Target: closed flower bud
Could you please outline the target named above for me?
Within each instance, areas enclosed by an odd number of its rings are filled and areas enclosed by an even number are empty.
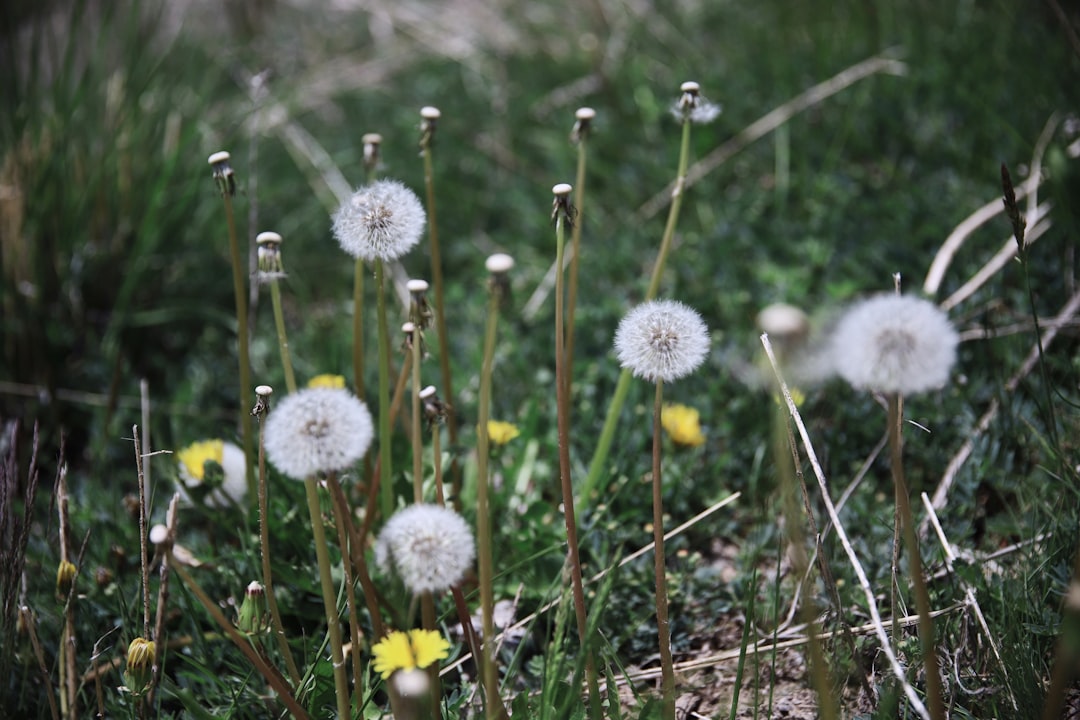
[[[77,573],[77,569],[75,565],[69,561],[60,561],[58,566],[56,578],[56,592],[61,599],[66,599],[70,592]]]
[[[242,632],[249,635],[262,634],[269,626],[269,616],[267,610],[264,587],[259,583],[253,580],[247,587],[238,615],[237,628]]]
[[[153,667],[155,652],[155,643],[137,636],[129,645],[124,679],[127,689],[134,695],[138,697],[143,695],[150,689],[153,678]]]

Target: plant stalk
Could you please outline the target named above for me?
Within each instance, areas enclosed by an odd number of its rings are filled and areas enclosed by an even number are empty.
[[[384,520],[389,518],[393,511],[394,503],[394,494],[391,479],[391,453],[389,353],[390,347],[384,281],[384,264],[381,258],[375,260],[375,272],[378,324],[379,411],[378,415],[379,443],[379,461],[380,505]]]
[[[222,196],[227,221],[237,322],[240,401],[239,403],[242,441],[245,459],[246,478],[249,497],[254,497],[257,493],[254,468],[250,460],[253,455],[253,432],[251,418],[245,399],[246,393],[251,386],[250,377],[249,341],[247,302],[244,291],[243,269],[246,265],[241,256],[236,228],[231,194],[223,192]]]
[[[661,433],[662,393],[663,381],[657,379],[653,415],[653,441],[652,486],[654,547],[655,599],[662,677],[661,691],[662,695],[662,715],[665,720],[676,720],[676,704],[673,662],[671,650],[670,628],[666,580],[666,566],[664,546],[664,524],[662,500],[661,447],[662,438]]]

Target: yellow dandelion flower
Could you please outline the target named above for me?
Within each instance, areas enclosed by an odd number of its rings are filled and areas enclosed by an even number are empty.
[[[700,426],[700,415],[697,409],[681,404],[666,404],[661,410],[661,423],[663,428],[669,435],[675,443],[688,446],[700,446],[706,441]]]
[[[489,440],[496,445],[503,445],[520,435],[520,431],[516,425],[507,422],[494,420],[489,420],[487,424],[487,428]]]
[[[414,629],[407,633],[399,631],[390,632],[384,639],[372,646],[372,650],[374,657],[373,668],[385,681],[397,670],[423,669],[442,659],[449,657],[450,643],[437,631]]]
[[[330,388],[341,389],[345,388],[345,379],[343,375],[329,374],[320,374],[311,378],[307,384],[307,388]]]
[[[177,459],[191,477],[200,482],[205,479],[205,462],[213,461],[220,465],[223,461],[224,449],[224,442],[220,439],[195,442],[177,453]]]

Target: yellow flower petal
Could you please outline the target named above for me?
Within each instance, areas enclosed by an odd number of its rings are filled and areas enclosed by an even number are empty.
[[[450,644],[438,631],[415,629],[408,632],[414,654],[416,667],[421,669],[426,668],[436,662],[449,656]]]
[[[372,652],[374,656],[373,669],[386,681],[396,670],[403,669],[409,670],[417,667],[408,635],[403,632],[395,631],[388,634],[384,639],[372,646]]]
[[[328,388],[343,389],[345,386],[345,379],[343,375],[329,374],[321,374],[313,377],[307,383],[307,388]]]
[[[211,460],[221,465],[223,460],[224,444],[221,439],[195,442],[177,453],[177,458],[191,477],[199,481],[204,480],[205,468],[205,462]]]
[[[487,424],[488,437],[491,442],[496,445],[504,445],[521,434],[517,426],[511,423],[494,420],[489,420]]]
[[[661,425],[675,443],[688,446],[699,446],[706,441],[700,426],[700,417],[697,409],[679,404],[670,404],[663,407],[661,413]]]

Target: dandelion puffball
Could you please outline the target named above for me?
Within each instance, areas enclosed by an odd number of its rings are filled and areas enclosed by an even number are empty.
[[[674,380],[688,375],[702,364],[709,350],[709,332],[700,315],[693,309],[677,301],[662,300],[646,302],[632,309],[621,321],[615,334],[614,345],[619,363],[637,376],[653,382]]]
[[[315,387],[301,390],[287,396],[277,404],[265,422],[265,445],[267,458],[281,473],[298,480],[303,480],[317,473],[344,470],[364,456],[373,439],[373,422],[366,405],[345,389],[329,387]]]
[[[466,521],[453,510],[436,505],[414,504],[396,513],[389,519],[380,532],[375,545],[376,564],[385,571],[393,569],[412,593],[444,591],[460,583],[471,566],[475,556],[473,533]]]
[[[357,190],[338,210],[333,217],[333,234],[342,248],[353,257],[369,261],[377,259],[392,260],[402,256],[418,243],[423,232],[426,219],[424,208],[415,194],[399,181],[381,180]]]
[[[946,384],[956,357],[958,335],[943,311],[929,301],[914,297],[887,294],[877,296],[853,305],[839,320],[830,338],[828,352],[837,373],[856,388],[883,392],[909,394],[939,388]]]

